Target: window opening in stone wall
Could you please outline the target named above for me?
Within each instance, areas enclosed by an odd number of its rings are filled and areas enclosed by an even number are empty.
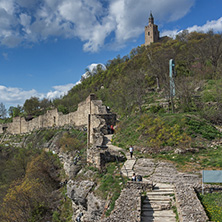
[[[54,126],[56,123],[56,117],[54,115]]]
[[[148,37],[150,34],[150,32],[148,32]]]

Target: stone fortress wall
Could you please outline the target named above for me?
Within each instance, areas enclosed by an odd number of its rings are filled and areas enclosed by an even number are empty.
[[[23,117],[17,117],[13,118],[13,122],[5,124],[0,124],[0,135],[6,131],[7,133],[16,134],[28,133],[39,129],[51,127],[61,127],[66,125],[81,126],[88,126],[89,114],[96,116],[97,115],[112,116],[113,114],[108,113],[106,107],[102,105],[102,100],[97,100],[94,94],[90,94],[85,101],[79,103],[77,111],[67,114],[63,114],[56,109],[52,110],[48,110],[46,114],[37,117],[32,119],[33,120],[28,121]],[[91,128],[93,129],[94,125],[92,121]],[[111,117],[107,119],[112,119]],[[90,131],[93,132],[93,130]]]
[[[105,146],[104,135],[108,134],[107,127],[109,125],[116,125],[116,114],[111,113],[107,108],[107,107],[103,105],[101,100],[97,100],[96,96],[94,94],[90,94],[86,99],[86,100],[78,104],[77,111],[65,115],[55,109],[53,110],[48,110],[46,114],[39,116],[28,121],[23,117],[19,117],[13,118],[13,122],[5,124],[0,124],[0,134],[6,133],[13,134],[22,134],[32,132],[32,131],[52,127],[62,127],[66,125],[76,127],[87,127],[87,162],[92,163],[96,168],[101,168],[105,160],[107,155],[110,156],[109,153],[104,156],[104,150],[101,148]]]

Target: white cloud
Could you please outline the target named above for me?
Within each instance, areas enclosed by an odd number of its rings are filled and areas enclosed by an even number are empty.
[[[40,99],[46,98],[50,100],[52,100],[56,98],[60,98],[62,96],[66,95],[70,89],[71,90],[75,85],[76,85],[82,82],[80,81],[76,82],[78,83],[71,83],[64,85],[59,85],[51,87],[55,90],[52,90],[47,93],[40,93],[35,90],[36,89],[28,90],[26,91],[20,88],[12,87],[8,87],[1,85],[0,86],[0,102],[2,102],[8,109],[10,105],[11,106],[23,105],[25,101],[26,100],[31,98],[32,97],[37,97]],[[102,69],[106,71],[106,67],[104,64],[100,63],[93,63],[86,68],[88,68],[90,72],[96,72],[97,66],[99,64],[100,64]],[[82,75],[86,75],[86,73]]]
[[[88,68],[90,72],[96,71],[97,70],[97,66],[100,65],[101,65],[102,70],[106,70],[106,66],[104,64],[100,63],[93,63],[90,65],[86,67]]]
[[[116,35],[112,41],[113,44],[122,44],[139,36],[144,30],[144,26],[148,20],[150,10],[152,10],[156,18],[160,21],[164,22],[177,20],[187,14],[196,0],[142,0],[135,2],[135,0],[106,0],[105,2],[101,0],[47,0],[43,1],[39,0],[0,0],[0,43],[10,47],[14,47],[22,43],[31,43],[45,40],[50,37],[59,37],[72,38],[77,37],[84,42],[83,49],[86,51],[97,51],[104,46],[105,42],[112,32]]]
[[[196,31],[199,32],[208,32],[209,30],[213,30],[215,32],[222,32],[222,17],[217,20],[207,21],[207,23],[202,26],[197,26],[197,25],[190,27],[189,27],[186,29],[190,32]]]
[[[59,37],[70,38],[78,37],[83,43],[83,50],[93,52],[97,51],[106,44],[114,46],[123,46],[127,41],[135,39],[144,32],[144,27],[148,22],[150,9],[160,25],[171,21],[175,21],[183,17],[190,11],[196,0],[142,0],[135,2],[135,0],[106,0],[105,5],[103,0],[47,0],[43,1],[39,0],[0,0],[0,44],[14,47],[20,44],[35,43],[46,39],[52,36],[55,38]],[[187,27],[188,31],[201,31],[206,32],[211,29],[222,32],[222,17],[219,20],[209,21],[204,25],[200,26]],[[160,34],[163,35],[174,36],[181,30],[166,30]],[[106,39],[110,36],[111,32],[114,36],[110,43],[106,43]]]
[[[91,73],[95,74],[97,71],[97,66],[100,65],[101,65],[101,69],[104,70],[106,70],[106,66],[104,64],[100,63],[92,63],[91,65],[87,66],[88,71],[85,72],[82,76],[82,78],[87,78],[89,77],[89,73]],[[81,83],[81,80],[80,80],[74,85],[77,85]]]
[[[37,91],[33,89],[28,91],[26,91],[20,88],[7,87],[2,85],[0,85],[0,101],[4,104],[12,106],[23,105],[23,104],[27,98],[28,99],[33,96],[40,97],[38,98],[43,98],[43,94],[38,93]]]
[[[50,100],[57,98],[58,98],[65,95],[74,85],[75,87],[75,84],[69,83],[71,84],[63,85],[56,86],[52,87],[56,90],[52,91],[51,91],[46,94],[46,98]]]
[[[7,106],[5,107],[21,105],[21,106],[24,104],[25,100],[29,99],[32,97],[37,97],[40,99],[46,98],[49,99],[53,99],[61,97],[59,96],[64,96],[75,84],[69,83],[71,84],[55,86],[53,87],[54,91],[51,91],[47,93],[46,94],[37,92],[35,89],[29,90],[27,90],[27,91],[20,88],[12,87],[8,87],[1,85],[0,86],[0,102],[1,102]]]
[[[199,26],[195,25],[191,27],[189,27],[186,29],[190,32],[195,32],[193,31],[199,32],[203,32],[205,33],[211,30],[213,30],[215,32],[222,32],[222,17],[217,20],[207,21],[203,26]],[[166,35],[170,37],[175,38],[179,33],[183,31],[184,30],[180,30],[177,29],[173,30],[166,30],[161,33],[161,36],[166,36]]]

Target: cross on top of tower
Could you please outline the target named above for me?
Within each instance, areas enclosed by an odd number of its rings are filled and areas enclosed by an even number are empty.
[[[154,18],[152,14],[152,11],[150,11],[149,24],[154,24]]]

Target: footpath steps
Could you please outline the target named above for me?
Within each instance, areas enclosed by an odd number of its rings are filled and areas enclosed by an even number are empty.
[[[174,192],[174,188],[172,185],[160,183],[156,183],[152,191],[145,193],[147,194],[145,198],[142,203],[141,216],[141,222],[176,222],[176,216],[172,209],[171,210],[171,205],[173,198]],[[122,174],[130,179],[135,171],[134,170],[134,166],[136,163],[136,158],[134,158],[134,155],[131,159],[129,152],[125,151],[122,149],[111,144],[112,135],[106,135],[106,144],[108,147],[110,149],[118,151],[121,151],[125,153],[127,159],[121,169]],[[143,181],[145,182],[146,180],[144,177]]]
[[[153,191],[147,192],[146,196],[142,203],[141,218],[141,222],[176,222],[176,216],[171,207],[172,199],[173,201],[174,190],[172,185],[162,184],[156,184]]]
[[[124,150],[123,149],[113,145],[112,144],[111,142],[112,138],[113,135],[111,134],[107,134],[109,135],[105,135],[106,145],[109,149],[117,151],[121,151],[125,153],[127,159],[124,164],[122,168],[121,169],[122,174],[127,177],[130,178],[132,177],[133,173],[134,173],[133,168],[136,162],[136,159],[133,157],[134,158],[130,158],[130,154],[128,153]]]

